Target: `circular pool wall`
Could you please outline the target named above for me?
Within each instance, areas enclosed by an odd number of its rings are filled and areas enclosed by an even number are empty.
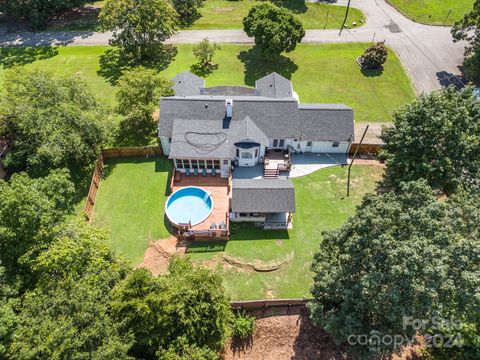
[[[174,225],[185,224],[189,223],[193,226],[202,222],[211,214],[213,207],[213,200],[211,196],[207,191],[199,187],[189,186],[179,189],[172,194],[171,194],[167,200],[165,206],[165,212],[168,218]]]

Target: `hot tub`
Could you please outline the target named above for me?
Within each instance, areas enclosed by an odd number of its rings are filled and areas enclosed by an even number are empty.
[[[190,224],[193,226],[202,222],[208,218],[212,211],[213,207],[213,200],[210,194],[203,188],[193,186],[189,186],[179,189],[172,194],[171,194],[167,200],[165,206],[165,213],[169,220],[175,225],[186,224]]]

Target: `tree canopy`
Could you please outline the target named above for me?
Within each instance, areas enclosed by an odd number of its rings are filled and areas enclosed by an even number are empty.
[[[401,184],[397,192],[389,192],[382,195],[371,194],[366,196],[354,215],[339,229],[325,233],[319,250],[315,255],[312,267],[315,273],[313,290],[314,301],[311,306],[311,316],[314,322],[324,327],[338,341],[347,342],[349,335],[371,334],[415,336],[416,330],[411,326],[404,327],[403,316],[409,316],[415,319],[430,320],[434,315],[447,319],[451,316],[466,323],[478,321],[477,311],[480,304],[477,291],[480,285],[480,245],[478,241],[480,225],[480,209],[475,204],[480,198],[455,196],[445,201],[438,201],[434,192],[423,179],[415,182]],[[367,350],[369,346],[378,346],[384,353],[393,350],[393,344],[366,344]]]
[[[91,0],[44,0],[40,1],[36,0],[7,0],[3,1],[0,1],[0,11],[8,15],[26,19],[34,29],[39,29],[44,28],[47,24],[48,18],[56,12],[63,9],[66,9],[92,2]]]
[[[43,245],[47,244],[52,240],[54,233],[54,227],[63,220],[65,216],[73,211],[72,198],[74,191],[73,186],[66,171],[57,170],[51,173],[45,178],[32,179],[26,174],[13,174],[9,182],[0,179],[1,204],[0,209],[0,259],[8,270],[20,272],[18,261],[24,262],[38,251]]]
[[[400,182],[425,178],[432,187],[449,192],[455,191],[458,187],[476,181],[480,175],[480,103],[475,97],[471,88],[459,91],[452,87],[421,96],[395,113],[393,118],[394,126],[384,130],[382,138],[385,143],[383,155],[387,159],[386,184],[397,186]]]
[[[178,16],[171,2],[167,0],[144,0],[140,1],[134,0],[107,0],[102,9],[99,16],[101,28],[105,31],[113,31],[113,37],[110,41],[111,45],[115,46],[121,49],[123,53],[137,60],[144,59],[152,59],[157,57],[161,53],[162,47],[162,43],[174,33],[176,25],[178,21]]]
[[[296,47],[297,43],[300,43],[305,34],[301,21],[296,17],[287,9],[278,7],[268,2],[264,2],[251,8],[248,14],[243,20],[244,30],[248,36],[254,37],[255,43],[260,49],[262,53],[266,58],[273,59],[278,56],[283,52],[292,52]]]
[[[101,147],[107,144],[110,140],[112,125],[110,112],[95,98],[93,93],[81,79],[75,76],[60,75],[42,70],[29,70],[17,68],[6,72],[3,81],[3,90],[0,94],[0,137],[12,143],[12,151],[7,154],[3,162],[6,168],[11,172],[26,171],[33,176],[45,176],[51,169],[68,168],[75,174],[93,166]]]
[[[195,20],[199,18],[200,16],[198,9],[204,5],[205,0],[172,0],[173,5],[179,16],[179,19],[182,25],[185,26],[192,24]]]

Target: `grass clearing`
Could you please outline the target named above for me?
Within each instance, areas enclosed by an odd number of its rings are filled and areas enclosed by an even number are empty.
[[[214,61],[219,65],[218,69],[206,77],[207,86],[233,84],[254,86],[255,80],[273,71],[291,79],[295,90],[303,103],[344,103],[354,109],[356,122],[389,122],[394,110],[412,100],[414,95],[410,81],[394,51],[389,51],[389,57],[382,70],[362,71],[355,61],[356,57],[362,54],[366,44],[356,43],[341,44],[300,44],[295,51],[284,56],[274,63],[264,61],[250,45],[221,44],[221,49],[217,51]],[[106,46],[70,46],[55,48],[0,48],[0,78],[3,69],[16,64],[34,68],[39,68],[79,75],[107,102],[114,105],[116,88],[109,80],[120,77],[122,69],[108,62],[100,63],[101,56],[110,48]],[[170,78],[182,71],[189,70],[196,61],[192,52],[193,44],[179,44],[178,54],[162,74]]]
[[[472,9],[474,0],[391,0],[387,0],[388,2],[406,16],[415,21],[420,23],[436,25],[451,25],[462,18],[465,13]]]
[[[312,283],[312,275],[310,266],[313,256],[322,240],[322,231],[338,228],[354,211],[364,194],[374,190],[376,182],[382,178],[383,170],[378,167],[357,165],[352,168],[352,178],[351,197],[345,199],[347,167],[336,167],[326,168],[303,178],[293,179],[296,193],[297,212],[294,217],[294,228],[289,231],[266,231],[248,226],[237,226],[232,232],[232,239],[227,242],[196,243],[189,248],[188,254],[196,263],[206,263],[220,271],[229,294],[235,299],[258,299],[267,297],[296,297],[309,296],[309,289]],[[134,265],[141,262],[149,241],[167,238],[169,234],[164,223],[164,204],[166,200],[166,192],[171,166],[168,160],[162,158],[155,160],[142,160],[112,161],[107,169],[107,174],[101,183],[94,210],[94,223],[105,226],[111,230],[109,245],[118,252],[122,254]],[[221,253],[246,262],[263,265],[281,262],[293,255],[291,262],[283,269],[268,273],[264,273],[226,268],[213,261]]]
[[[258,4],[258,0],[241,0],[237,1],[227,0],[206,0],[204,6],[199,9],[200,18],[185,29],[243,29],[242,19],[248,14],[249,9]],[[339,29],[343,23],[346,7],[327,4],[313,3],[309,3],[299,0],[272,0],[272,2],[278,6],[286,8],[292,11],[302,22],[305,29]],[[62,12],[53,21],[46,31],[99,31],[98,16],[104,1],[97,1],[92,4],[83,6]],[[353,21],[357,23],[357,27],[362,25],[365,19],[363,14],[359,9],[350,8],[347,23],[351,28]]]

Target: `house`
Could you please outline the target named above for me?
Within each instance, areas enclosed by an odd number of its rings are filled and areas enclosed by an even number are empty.
[[[176,174],[211,174],[230,179],[235,168],[261,165],[263,169],[263,179],[233,179],[230,214],[230,221],[249,221],[264,224],[264,228],[289,228],[292,216],[295,211],[295,194],[292,181],[279,178],[280,171],[291,170],[293,153],[338,153],[347,154],[354,137],[353,109],[342,104],[302,104],[290,81],[274,72],[256,81],[255,88],[240,86],[222,86],[206,87],[204,80],[188,72],[183,72],[173,79],[175,95],[161,98],[158,132],[163,152],[173,161]]]

